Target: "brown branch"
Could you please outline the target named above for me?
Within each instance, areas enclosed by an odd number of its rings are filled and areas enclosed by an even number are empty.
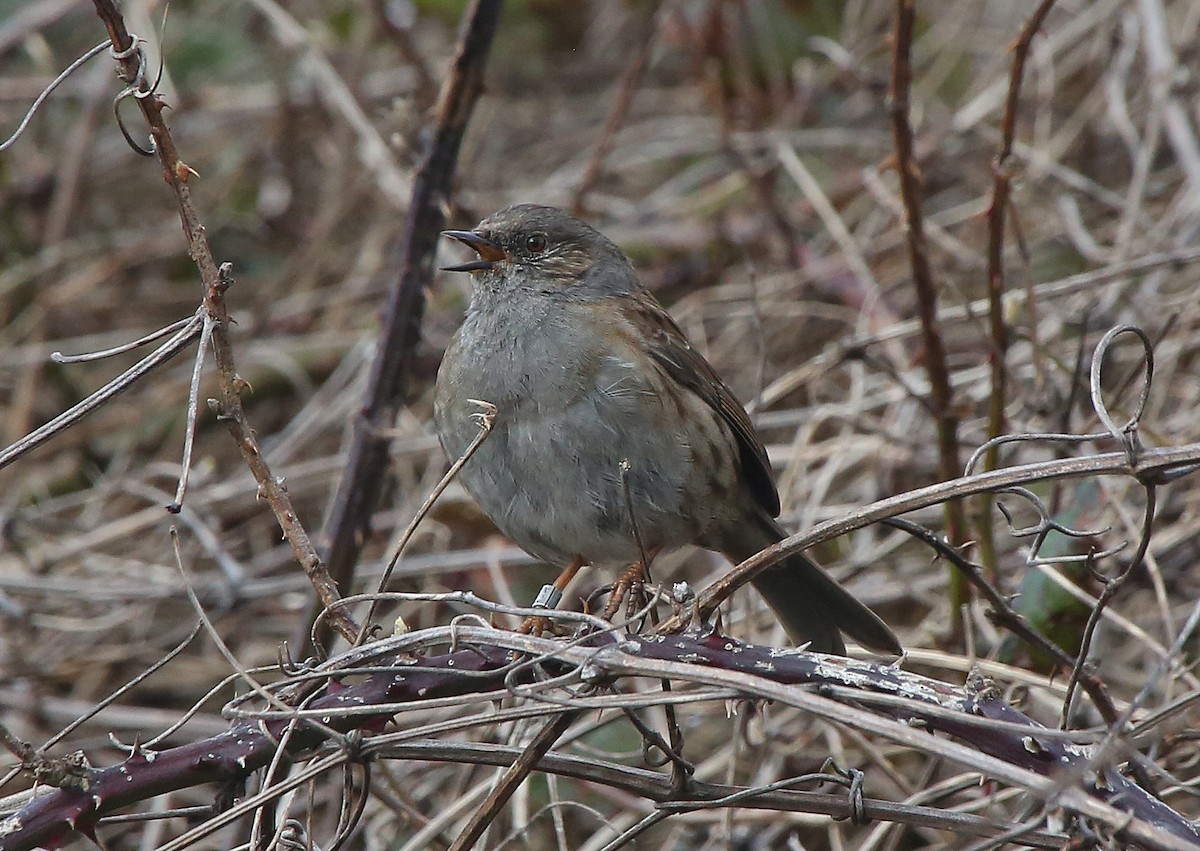
[[[710,618],[721,603],[760,572],[790,556],[817,544],[894,516],[974,495],[1041,481],[1099,475],[1127,475],[1149,482],[1168,480],[1179,470],[1192,470],[1200,459],[1200,443],[1165,449],[1143,450],[1132,468],[1124,451],[1031,463],[953,479],[877,501],[847,514],[816,525],[804,532],[788,537],[744,561],[725,574],[697,596],[696,612],[703,621]],[[663,632],[679,631],[686,626],[678,615],[665,619],[659,630]]]
[[[346,661],[370,666],[370,678],[313,699],[305,709],[337,731],[375,730],[405,702],[418,706],[431,699],[481,696],[514,675],[511,652],[538,657],[553,674],[575,671],[587,684],[619,677],[652,677],[712,686],[779,702],[957,763],[1108,825],[1126,839],[1157,848],[1183,848],[1200,841],[1197,827],[1124,777],[1113,765],[1096,761],[1091,749],[1070,742],[1073,736],[1039,726],[1005,702],[994,684],[975,676],[964,689],[890,666],[748,644],[703,631],[658,639],[595,635],[584,645],[566,645],[543,638],[466,625],[425,630],[354,651],[318,673],[332,678],[355,670]],[[269,718],[242,721],[220,736],[152,754],[136,753],[117,766],[87,771],[87,789],[61,788],[34,799],[6,823],[14,827],[0,842],[4,851],[21,851],[50,842],[73,830],[92,831],[99,816],[170,790],[244,777],[269,763],[294,718],[274,712]],[[471,643],[467,650],[421,657],[417,664],[387,665],[381,657],[448,640]],[[301,720],[283,745],[292,755],[308,751],[324,741],[324,731]],[[674,803],[702,800],[703,786],[676,787],[665,773],[650,799]],[[403,731],[365,739],[359,753],[365,756],[403,745],[419,731]],[[539,767],[560,730],[555,722],[526,754],[520,773]],[[543,706],[546,715],[568,715],[587,710],[587,697],[563,697]],[[527,666],[509,685],[531,682],[533,666]],[[587,779],[604,784],[607,777],[597,771]],[[441,758],[430,752],[425,758],[454,759],[449,749]],[[334,768],[348,757],[326,763]]]
[[[1062,741],[1004,701],[997,686],[979,677],[964,690],[890,667],[876,667],[844,659],[744,644],[715,634],[693,634],[660,640],[632,640],[582,656],[595,676],[665,676],[713,686],[733,687],[762,698],[776,700],[919,750],[949,758],[1113,827],[1154,848],[1185,848],[1200,845],[1200,828],[1122,775],[1114,765],[1094,762],[1089,751]],[[928,735],[925,730],[940,731],[967,744],[970,755],[958,751],[956,744]],[[854,706],[859,700],[896,720]],[[804,683],[820,685],[818,692],[789,688]],[[873,700],[875,690],[886,693]]]
[[[258,486],[260,496],[268,502],[297,559],[325,606],[339,598],[336,589],[302,525],[281,480],[274,476],[260,451],[254,431],[246,419],[239,394],[248,386],[238,374],[228,332],[229,316],[223,296],[231,283],[227,267],[218,267],[191,198],[189,180],[195,173],[180,157],[163,115],[164,101],[139,74],[143,59],[140,50],[131,50],[132,40],[115,0],[94,0],[96,12],[106,28],[115,51],[130,54],[118,59],[123,79],[140,80],[140,96],[135,98],[150,129],[164,178],[175,194],[189,255],[197,265],[204,288],[204,306],[213,324],[212,339],[220,386],[220,398],[215,405],[219,419],[225,422]],[[332,618],[336,628],[351,641],[356,634],[356,627],[343,610]]]
[[[203,784],[241,779],[270,764],[292,719],[278,719],[269,721],[245,721],[212,738],[157,752],[136,751],[121,765],[90,771],[82,787],[61,788],[33,799],[18,814],[12,830],[0,836],[1,851],[19,851],[46,846],[56,847],[55,840],[76,831],[92,836],[99,817],[167,792]],[[380,726],[391,714],[371,714],[367,706],[458,695],[496,687],[508,662],[508,653],[500,650],[472,649],[423,659],[419,668],[410,665],[407,671],[373,675],[368,681],[324,696],[306,705],[306,709],[331,712],[327,725],[340,732]],[[286,740],[287,751],[295,755],[322,743],[325,735],[315,726],[301,723]],[[344,709],[356,709],[354,714],[337,714]]]
[[[1013,58],[1010,68],[1010,81],[1001,126],[1002,141],[993,165],[994,182],[991,201],[987,213],[988,235],[987,265],[989,320],[992,339],[992,412],[989,424],[989,438],[1003,433],[1003,411],[1006,379],[1005,358],[1009,343],[1009,337],[1003,314],[1004,275],[1003,252],[1006,214],[1013,175],[1011,159],[1015,140],[1020,91],[1028,55],[1034,38],[1056,0],[1043,0],[1038,8],[1027,21],[1013,47]],[[989,454],[987,470],[995,468],[996,458],[994,452]]]
[[[915,19],[915,0],[897,0],[889,90],[890,111],[897,171],[905,215],[905,232],[922,331],[924,364],[930,381],[930,406],[936,425],[940,479],[949,481],[961,472],[957,431],[958,423],[946,352],[937,319],[937,289],[929,259],[923,220],[920,171],[915,159],[913,135],[909,119],[909,101],[912,77],[911,52]],[[946,503],[948,536],[952,542],[963,542],[967,531],[962,503],[956,500]],[[955,635],[961,634],[962,624],[959,608],[967,599],[965,583],[957,573],[951,573],[952,630]]]
[[[431,142],[415,174],[408,213],[398,249],[397,276],[383,307],[379,341],[368,379],[364,400],[354,423],[347,463],[330,512],[319,538],[319,549],[326,556],[334,582],[343,589],[350,587],[356,563],[369,530],[370,519],[380,497],[388,463],[390,442],[389,431],[409,394],[408,380],[419,339],[424,303],[423,292],[432,280],[437,240],[445,222],[445,212],[460,145],[475,103],[483,89],[484,67],[502,7],[502,0],[475,0],[465,15],[454,61],[441,90]]]
[[[1019,96],[1027,60],[1033,39],[1040,29],[1056,0],[1044,0],[1026,22],[1013,48],[1013,58],[1010,68],[1010,80],[1001,126],[1002,143],[993,163],[994,178],[991,202],[987,212],[988,243],[987,252],[988,314],[991,339],[990,360],[990,388],[988,422],[988,439],[995,438],[1005,432],[1005,419],[1007,372],[1006,357],[1009,345],[1009,334],[1004,315],[1003,297],[1005,288],[1003,258],[1005,220],[1013,176],[1012,157],[1019,106]],[[996,574],[996,560],[990,520],[992,504],[989,498],[983,504],[978,531],[980,539],[981,558],[993,579]],[[992,448],[985,457],[985,469],[994,469],[998,462],[998,448]]]

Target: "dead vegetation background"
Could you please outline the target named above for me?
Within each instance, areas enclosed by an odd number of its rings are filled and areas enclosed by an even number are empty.
[[[891,123],[892,4],[709,0],[571,3],[508,3],[458,166],[450,222],[461,227],[514,200],[575,206],[626,249],[651,288],[751,408],[775,462],[788,525],[801,529],[945,477],[929,401],[929,347],[921,335]],[[1060,0],[1050,11],[1027,56],[1013,156],[998,162],[1014,41],[1038,4],[963,0],[918,6],[909,112],[961,462],[996,433],[1104,431],[1088,399],[1088,365],[1097,340],[1116,324],[1139,325],[1155,344],[1156,373],[1138,434],[1148,447],[1196,442],[1200,147],[1196,134],[1199,7],[1185,0]],[[461,2],[175,2],[163,30],[161,3],[130,0],[122,12],[164,67],[160,88],[209,240],[236,280],[227,297],[247,416],[311,535],[322,528],[361,395],[412,179],[462,11]],[[190,487],[182,515],[167,515],[179,473],[191,359],[180,357],[52,441],[0,471],[0,592],[3,724],[38,745],[178,643],[197,622],[166,531],[176,523],[189,582],[226,645],[245,668],[274,664],[281,641],[300,654],[311,618],[312,592],[225,430],[202,407]],[[136,357],[62,366],[48,356],[107,348],[194,313],[201,289],[158,165],[131,152],[113,122],[113,63],[103,54],[64,83],[0,160],[0,442],[8,445],[91,392]],[[1149,729],[1138,745],[1163,770],[1157,790],[1171,806],[1195,819],[1199,760],[1190,614],[1199,596],[1197,490],[1187,477],[1158,490],[1150,549],[1101,617],[1088,657],[1121,707],[1150,682],[1135,718],[1179,700],[1183,707]],[[680,709],[688,756],[709,781],[753,786],[818,769],[827,757],[865,769],[870,796],[964,811],[1011,824],[1039,810],[1016,788],[998,788],[945,761],[788,708],[707,701]],[[813,554],[896,629],[912,652],[906,667],[957,684],[976,663],[1032,717],[1057,726],[1067,674],[996,626],[977,599],[958,609],[948,569],[903,532],[876,526],[821,545]],[[349,593],[373,590],[398,537],[447,467],[430,428],[431,379],[468,296],[463,276],[439,275],[428,293],[411,396],[395,425],[387,490]],[[503,603],[526,605],[550,574],[498,536],[463,493],[451,486],[410,542],[389,589],[428,592],[464,589]],[[111,740],[145,739],[199,705],[168,745],[221,732],[231,663],[204,637],[59,744],[105,766],[123,758]],[[460,762],[378,761],[350,848],[448,848],[499,770]],[[748,808],[702,809],[667,819],[637,840],[650,848],[912,848],[970,844],[951,830],[885,821],[858,827],[821,816]],[[1073,654],[1102,581],[1075,562],[1029,567],[1030,548],[987,503],[970,501],[954,539],[1029,619]],[[598,784],[536,775],[519,789],[480,847],[601,848],[652,810],[652,803]],[[0,125],[9,133],[47,81],[105,35],[89,4],[72,0],[0,1]],[[1052,557],[1125,548],[1094,565],[1103,577],[1121,575],[1140,539],[1146,489],[1129,476],[1058,479],[1035,486],[1054,519],[1089,536],[1050,535],[1038,552]],[[997,334],[988,317],[989,225],[997,167],[1012,180],[1002,244],[1005,396],[997,429],[993,370]],[[640,734],[614,708],[580,718],[562,752],[643,765]],[[1142,385],[1141,348],[1125,339],[1109,350],[1102,383],[1117,422],[1130,415]],[[318,777],[298,804],[316,843],[336,832],[343,778]],[[746,592],[725,609],[721,628],[745,640],[784,643],[762,603]],[[106,848],[156,848],[203,818],[101,827]],[[703,553],[680,553],[657,564],[656,577],[704,586],[728,567]],[[1004,466],[1120,448],[1104,436],[1082,445],[1011,444],[998,454]],[[446,624],[463,607],[410,602],[380,614],[416,629]],[[532,728],[517,721],[456,734],[481,743],[522,743]],[[165,795],[150,808],[211,804],[211,786]],[[242,820],[195,847],[238,848],[250,834]],[[1088,699],[1068,713],[1079,729],[1101,723]],[[945,532],[946,514],[934,507],[908,517]],[[1016,527],[1037,520],[1025,501],[1009,499]],[[146,137],[135,107],[121,109],[135,139]],[[405,724],[480,708],[466,702]],[[657,681],[628,682],[628,692],[657,690]],[[607,580],[585,574],[580,595]],[[210,373],[200,398],[217,393]]]

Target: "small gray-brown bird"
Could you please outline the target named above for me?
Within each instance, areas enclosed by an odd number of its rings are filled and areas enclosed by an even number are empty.
[[[740,402],[652,295],[642,287],[628,259],[612,240],[557,208],[524,204],[508,207],[483,220],[474,230],[444,232],[474,249],[479,258],[448,270],[471,272],[475,286],[465,320],[447,350],[437,376],[434,419],[443,448],[453,460],[478,436],[478,399],[497,406],[493,429],[460,472],[460,480],[502,532],[534,556],[556,565],[626,566],[640,560],[639,540],[649,554],[693,543],[742,561],[786,536],[774,520],[781,508],[764,448]],[[794,640],[820,652],[845,653],[841,632],[872,648],[899,655],[902,647],[888,626],[805,556],[795,555],[762,573],[753,581]]]

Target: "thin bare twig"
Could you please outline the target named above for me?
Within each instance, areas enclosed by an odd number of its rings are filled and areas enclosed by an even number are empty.
[[[203,321],[193,365],[192,375],[189,389],[185,420],[184,446],[181,461],[181,468],[176,492],[172,501],[166,507],[169,512],[179,514],[182,510],[190,474],[199,406],[200,385],[203,372],[203,368],[215,323],[210,315],[204,315]]]
[[[0,452],[0,468],[4,467],[71,426],[131,387],[152,370],[164,364],[183,351],[200,335],[204,319],[198,312],[154,352],[78,403],[27,434]]]
[[[92,362],[132,351],[163,337],[176,332],[196,321],[197,314],[174,322],[136,340],[102,350],[72,355],[66,355],[58,351],[51,352],[50,360],[59,364],[71,364]]]
[[[944,481],[956,477],[961,469],[959,458],[958,422],[945,347],[937,320],[937,288],[929,258],[924,228],[919,167],[915,158],[913,134],[909,119],[909,99],[912,79],[911,52],[916,15],[915,0],[896,0],[896,8],[889,93],[890,113],[897,171],[905,214],[905,233],[922,331],[923,359],[930,382],[930,404],[936,427],[940,476]],[[959,612],[967,597],[966,587],[960,573],[951,573],[950,596],[953,635],[960,636],[963,628]],[[956,543],[964,540],[967,533],[964,509],[959,500],[948,500],[945,507],[949,538]]]
[[[386,0],[373,0],[372,6],[383,30],[390,38],[404,60],[412,70],[416,78],[415,85],[416,100],[422,112],[432,106],[437,96],[438,88],[432,73],[414,41],[412,28],[401,25],[396,19],[400,9]]]
[[[149,127],[164,178],[175,194],[189,254],[198,267],[204,289],[204,310],[212,321],[212,338],[220,387],[220,399],[213,404],[220,420],[224,421],[258,485],[260,494],[267,499],[296,557],[322,600],[327,604],[338,598],[336,586],[329,578],[325,566],[313,548],[281,481],[274,476],[262,455],[254,431],[247,422],[239,396],[247,384],[238,374],[227,330],[230,321],[224,297],[230,283],[228,272],[218,267],[192,200],[189,183],[194,171],[181,159],[163,114],[165,103],[144,78],[144,57],[129,34],[122,15],[114,0],[94,0],[96,11],[109,33],[124,79],[139,81],[135,99]],[[343,611],[334,620],[335,627],[350,641],[357,633],[357,628]]]
[[[738,796],[735,803],[728,805],[786,812],[803,812],[828,815],[841,819],[850,818],[850,804],[846,795],[790,790],[773,791],[697,781],[690,791],[690,803],[708,802],[711,807],[714,801]],[[595,783],[601,783],[651,800],[669,803],[675,801],[670,784],[659,773],[606,761],[551,752],[538,763],[537,770]],[[993,836],[1004,831],[1008,825],[993,820],[950,810],[904,804],[867,797],[863,802],[866,813],[874,820],[949,830],[967,836]],[[509,746],[431,740],[406,743],[381,748],[381,755],[400,759],[450,761],[472,764],[508,766],[520,755],[521,749]],[[1031,847],[1060,848],[1065,836],[1042,830],[1026,837]],[[680,800],[681,809],[688,805]]]
[[[409,523],[396,545],[395,551],[376,586],[381,593],[386,589],[393,571],[417,527],[431,509],[436,501],[487,438],[493,428],[497,413],[496,406],[482,400],[471,400],[481,407],[481,411],[473,415],[479,427],[479,432],[430,493]],[[358,646],[363,643],[371,627],[380,597],[373,597],[354,646]]]

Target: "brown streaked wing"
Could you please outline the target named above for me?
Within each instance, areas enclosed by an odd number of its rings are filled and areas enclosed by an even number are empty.
[[[741,403],[708,362],[691,346],[683,332],[661,305],[647,292],[633,294],[627,316],[648,340],[648,352],[671,378],[698,396],[729,425],[738,443],[743,476],[752,494],[761,507],[773,518],[780,513],[780,501],[773,479],[766,451]]]

